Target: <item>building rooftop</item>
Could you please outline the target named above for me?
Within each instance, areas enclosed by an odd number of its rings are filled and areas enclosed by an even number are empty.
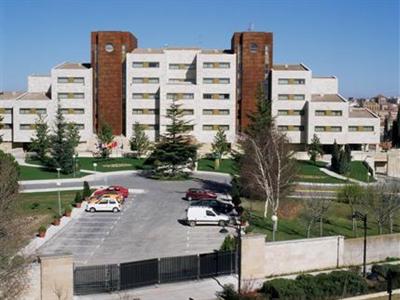
[[[345,102],[346,100],[338,94],[313,94],[311,97],[311,101],[314,102]]]
[[[42,92],[27,92],[23,94],[16,100],[51,100],[51,99],[46,93]]]
[[[223,54],[230,53],[229,50],[217,49],[203,49],[196,47],[167,47],[163,48],[138,48],[134,49],[131,53],[138,54],[144,54],[148,53],[153,54],[162,54],[166,52],[164,51],[176,51],[189,50],[193,50],[198,51],[203,54]]]
[[[275,64],[277,65],[273,65],[272,70],[281,71],[308,71],[309,69],[303,64]]]
[[[55,69],[86,69],[90,68],[90,64],[86,63],[79,63],[65,62],[55,67]]]
[[[356,108],[352,107],[351,109],[350,107],[349,116],[351,118],[378,118],[378,116],[376,115],[368,109],[364,108]]]
[[[17,98],[23,94],[25,92],[9,91],[2,91],[4,92],[0,92],[0,100],[13,100]]]

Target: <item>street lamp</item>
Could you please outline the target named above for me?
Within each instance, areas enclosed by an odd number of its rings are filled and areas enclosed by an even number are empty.
[[[60,179],[60,174],[61,168],[59,167],[57,168],[56,168],[58,175],[58,179]]]
[[[364,233],[364,239],[363,256],[363,275],[365,278],[366,274],[366,258],[367,240],[367,214],[363,214],[357,211],[353,213],[352,218],[354,219],[356,218],[363,221]]]
[[[277,229],[278,216],[274,214],[275,215],[272,215],[271,219],[273,223],[272,239],[274,242],[275,240],[275,236]]]
[[[57,184],[58,189],[57,187],[58,197],[58,202],[59,214],[60,218],[62,214],[61,211],[61,203],[60,190],[61,182],[59,181],[57,181],[56,186]]]
[[[93,163],[94,172],[96,172],[97,163]]]
[[[237,234],[237,239],[236,248],[237,246],[236,252],[237,256],[238,274],[238,292],[240,295],[241,291],[241,242],[242,224],[240,219],[238,220],[238,224],[237,226],[231,225],[226,225],[224,224],[223,228],[219,232],[224,234],[229,232],[228,231],[225,227],[230,227],[235,229]]]

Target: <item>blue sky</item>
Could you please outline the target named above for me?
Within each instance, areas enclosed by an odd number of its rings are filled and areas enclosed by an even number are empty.
[[[274,63],[306,63],[316,75],[335,75],[339,77],[340,91],[345,96],[372,96],[377,94],[400,95],[399,62],[399,0],[276,0],[272,1],[252,0],[232,0],[228,1],[216,0],[154,0],[150,1],[94,0],[48,0],[0,0],[0,90],[26,90],[26,76],[30,74],[48,74],[52,66],[64,61],[90,61],[90,32],[98,30],[114,30],[131,31],[139,40],[139,47],[186,46],[198,46],[208,48],[230,48],[230,40],[234,31],[246,31],[252,22],[255,31],[274,31]]]

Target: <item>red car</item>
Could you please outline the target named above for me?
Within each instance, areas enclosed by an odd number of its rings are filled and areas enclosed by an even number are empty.
[[[117,193],[122,195],[124,198],[128,198],[129,194],[129,190],[126,188],[122,186],[109,186],[109,187],[101,189],[96,190],[93,194],[93,196],[98,196],[112,192],[117,192]]]
[[[190,201],[192,200],[209,199],[215,199],[217,198],[217,194],[208,190],[195,188],[190,188],[186,193],[186,199]]]

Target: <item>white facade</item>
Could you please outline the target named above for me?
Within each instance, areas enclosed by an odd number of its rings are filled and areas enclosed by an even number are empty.
[[[0,93],[0,113],[4,118],[5,128],[0,130],[0,134],[3,134],[3,141],[11,143],[29,143],[34,136],[35,132],[34,127],[35,123],[39,117],[41,115],[52,129],[55,115],[59,104],[67,122],[72,122],[78,125],[80,129],[81,143],[87,142],[93,136],[92,119],[92,69],[81,64],[65,63],[52,68],[50,76],[42,76],[34,75],[28,77],[28,91],[21,93]]]
[[[186,114],[185,118],[193,127],[191,132],[198,142],[208,144],[213,141],[217,129],[220,125],[225,131],[229,142],[234,143],[236,134],[236,114],[235,77],[236,71],[235,54],[228,54],[218,50],[209,50],[178,48],[167,48],[163,49],[136,49],[131,53],[127,54],[126,66],[127,70],[126,75],[127,86],[126,91],[126,131],[127,137],[131,137],[135,121],[149,126],[146,132],[152,140],[165,133],[169,120],[164,116],[175,98]]]
[[[379,132],[380,124],[379,117],[366,109],[359,109],[351,107],[346,99],[339,94],[337,77],[313,77],[312,72],[306,65],[274,65],[271,74],[271,87],[272,113],[275,118],[278,129],[286,133],[291,143],[296,144],[310,144],[315,133],[319,138],[322,145],[334,144],[335,140],[339,144],[358,144],[366,148],[370,145],[378,145],[380,141]]]

